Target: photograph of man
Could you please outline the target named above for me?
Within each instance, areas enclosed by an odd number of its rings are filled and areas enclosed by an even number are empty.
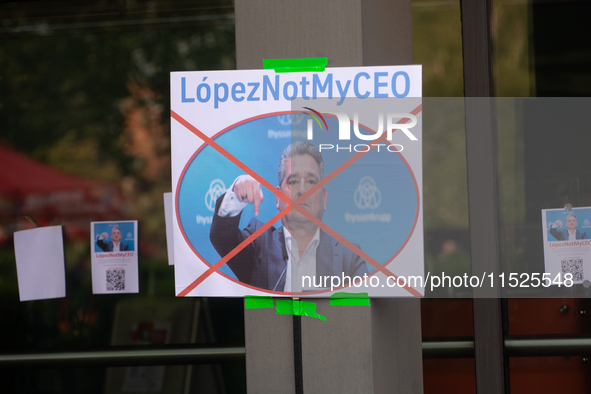
[[[109,240],[109,235],[105,232],[99,235],[97,239],[97,244],[102,251],[106,252],[110,252],[129,251],[129,245],[123,242],[121,242],[122,236],[120,227],[114,226],[111,231],[111,240]]]
[[[571,213],[572,214],[567,215],[566,222],[566,229],[560,228],[563,224],[561,220],[556,220],[551,226],[549,232],[556,240],[561,241],[571,241],[575,240],[588,239],[587,235],[584,231],[578,230],[577,231],[578,223],[575,215]]]
[[[271,227],[227,263],[240,281],[256,287],[275,291],[294,292],[302,291],[302,277],[337,276],[362,276],[368,272],[366,262],[316,225],[295,209],[291,209],[289,213],[282,218],[282,226],[278,228]],[[264,224],[253,217],[244,230],[239,229],[240,218],[243,208],[248,204],[254,204],[254,212],[257,217],[264,198],[259,182],[247,174],[237,177],[226,193],[218,198],[210,232],[210,241],[222,258]],[[324,176],[324,163],[321,155],[315,146],[305,141],[296,141],[286,148],[280,158],[278,172],[278,189],[294,201],[319,182]],[[301,203],[302,207],[316,217],[321,220],[327,205],[327,190],[323,187]],[[276,196],[276,209],[283,210],[288,204]]]

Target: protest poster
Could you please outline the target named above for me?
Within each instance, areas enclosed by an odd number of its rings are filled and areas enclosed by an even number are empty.
[[[138,264],[137,221],[114,221],[112,222],[91,222],[91,237],[90,242],[91,248],[92,282],[93,294],[139,293]]]
[[[384,67],[330,68],[320,72],[277,73],[273,70],[171,72],[171,127],[175,284],[177,296],[242,296],[246,295],[327,296],[341,289],[366,292],[373,296],[419,296],[423,295],[422,144],[421,66],[390,66]]]
[[[580,284],[589,279],[585,275],[591,268],[591,207],[581,207],[567,210],[563,209],[548,209],[542,210],[542,223],[545,224],[543,234],[545,273],[544,281],[547,285],[558,284],[570,287],[574,284]]]

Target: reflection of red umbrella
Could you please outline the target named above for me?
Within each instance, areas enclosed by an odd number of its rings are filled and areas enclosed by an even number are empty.
[[[7,147],[0,145],[0,165],[2,169],[0,172],[0,193],[15,196],[22,196],[33,193],[47,193],[62,190],[82,190],[90,186],[90,182],[63,174],[47,166],[18,153]]]
[[[117,186],[112,184],[83,179],[62,173],[46,165],[33,160],[7,147],[0,144],[0,211],[0,217],[30,216],[39,222],[79,223],[77,227],[84,225],[86,234],[89,221],[109,219],[119,214],[122,203],[122,199]],[[76,234],[80,229],[71,228]]]

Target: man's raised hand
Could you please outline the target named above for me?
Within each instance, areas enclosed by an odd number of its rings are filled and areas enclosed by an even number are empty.
[[[255,216],[258,216],[261,203],[264,201],[264,198],[260,184],[258,181],[249,175],[240,175],[236,180],[234,184],[233,191],[236,195],[239,201],[254,204],[254,210]]]

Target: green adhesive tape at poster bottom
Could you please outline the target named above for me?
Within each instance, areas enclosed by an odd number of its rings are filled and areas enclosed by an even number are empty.
[[[276,73],[295,72],[322,72],[325,70],[327,63],[327,58],[305,58],[301,59],[263,59],[263,69],[274,69]]]
[[[370,305],[368,293],[354,293],[341,292],[333,294],[330,298],[330,305],[343,306],[349,306],[353,305],[368,306]]]
[[[326,321],[326,317],[318,314],[316,311],[316,304],[311,302],[304,301],[290,300],[277,300],[276,313],[282,315],[298,315],[312,317],[317,318],[323,321]]]
[[[270,296],[253,296],[245,295],[245,309],[258,309],[273,308],[273,298]]]

